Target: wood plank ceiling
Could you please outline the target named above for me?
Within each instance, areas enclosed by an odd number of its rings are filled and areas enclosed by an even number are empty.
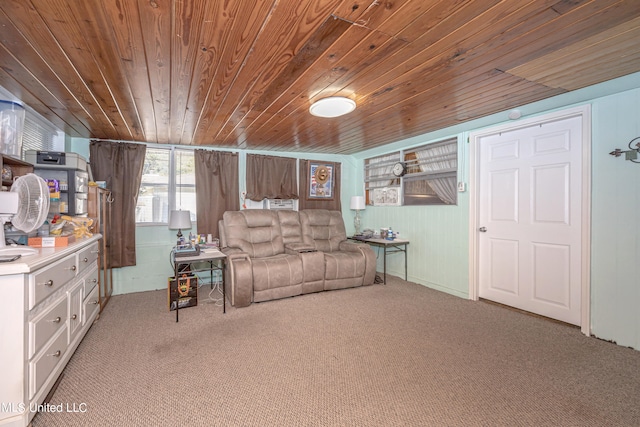
[[[277,0],[0,0],[0,85],[72,136],[118,140],[245,149],[350,154],[501,111],[561,93],[640,71],[640,6],[636,0]],[[311,102],[332,95],[347,96],[357,102],[357,111],[339,118],[319,119],[308,113]]]

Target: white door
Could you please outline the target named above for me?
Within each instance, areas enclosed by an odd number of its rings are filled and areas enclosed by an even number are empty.
[[[580,326],[581,314],[581,278],[582,128],[582,117],[573,117],[482,137],[478,141],[479,161],[478,274],[479,286],[478,293],[480,297]]]

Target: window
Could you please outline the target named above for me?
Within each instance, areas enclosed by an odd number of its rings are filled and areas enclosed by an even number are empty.
[[[177,209],[190,210],[192,222],[196,220],[195,171],[193,151],[174,148],[157,148],[147,147],[141,183],[136,210],[136,222],[140,224],[150,224],[167,223],[170,210]]]
[[[396,152],[365,160],[365,184],[366,204],[381,206],[386,205],[398,205],[401,203],[400,199],[401,179],[393,175],[393,166],[401,160],[401,152]]]
[[[27,110],[25,117],[22,141],[22,158],[24,159],[27,150],[52,151],[65,152],[65,147],[64,134],[57,129],[51,124]]]
[[[407,171],[403,178],[404,190],[404,205],[410,205],[457,204],[457,138],[429,144],[409,150],[404,151],[404,161],[407,167]]]
[[[365,188],[368,204],[379,206],[392,205],[457,205],[457,137],[429,144],[376,157],[365,160]],[[406,168],[403,177],[396,177],[393,173],[393,167],[399,161],[403,162]]]

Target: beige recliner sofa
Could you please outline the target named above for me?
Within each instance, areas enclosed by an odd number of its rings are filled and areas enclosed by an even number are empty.
[[[341,212],[324,210],[282,211],[260,210],[227,211],[219,223],[222,250],[227,256],[227,267],[225,273],[226,291],[232,305],[239,307],[247,306],[254,302],[266,301],[319,291],[369,285],[375,281],[376,261],[374,252],[368,245],[348,241]]]

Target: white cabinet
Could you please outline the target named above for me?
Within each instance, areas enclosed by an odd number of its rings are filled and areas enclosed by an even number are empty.
[[[98,243],[100,234],[64,248],[41,248],[38,255],[23,258],[14,262],[0,265],[0,299],[2,306],[0,313],[0,377],[0,410],[0,426],[27,426],[35,414],[31,410],[42,404],[82,339],[99,314],[98,279]]]

